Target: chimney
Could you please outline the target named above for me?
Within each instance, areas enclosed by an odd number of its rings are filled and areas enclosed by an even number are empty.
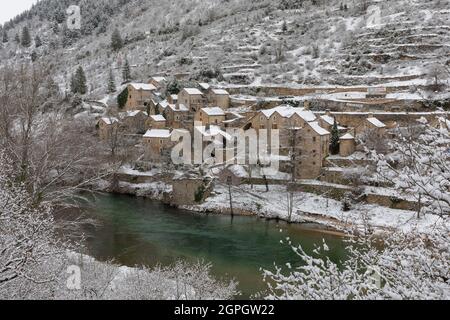
[[[330,109],[327,109],[326,111],[326,115],[332,117],[332,115]]]
[[[205,125],[205,131],[210,131],[211,126],[210,125],[209,123]]]
[[[371,112],[367,114],[369,115],[366,117],[370,118],[373,118],[374,116],[375,115]]]
[[[175,105],[175,110],[180,110],[180,107],[178,103],[176,104]]]

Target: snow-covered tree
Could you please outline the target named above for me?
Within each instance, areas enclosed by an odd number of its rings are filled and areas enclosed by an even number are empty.
[[[439,226],[432,235],[424,235],[414,231],[410,232],[404,232],[398,231],[380,235],[361,236],[349,241],[347,248],[348,255],[342,263],[331,261],[328,255],[329,248],[326,243],[316,249],[312,254],[308,254],[302,247],[293,247],[300,260],[300,267],[292,267],[293,263],[287,265],[288,271],[283,271],[282,267],[276,267],[275,271],[264,271],[265,279],[269,288],[267,299],[296,300],[370,300],[386,299],[429,300],[450,299],[450,245],[449,230],[443,226]]]
[[[72,93],[78,93],[82,95],[87,93],[88,88],[87,87],[87,81],[84,70],[80,65],[73,76],[72,75],[71,82],[71,89]]]
[[[7,31],[5,29],[3,32],[2,38],[2,42],[4,43],[8,43],[9,40]]]
[[[116,28],[113,33],[111,37],[111,48],[115,51],[119,51],[123,46],[123,42],[122,38],[118,29]]]
[[[31,38],[30,33],[28,27],[24,26],[22,30],[21,45],[25,47],[29,47],[31,44]]]
[[[41,292],[57,279],[61,271],[57,262],[64,253],[64,248],[63,244],[56,235],[56,224],[49,205],[36,203],[23,184],[15,180],[16,175],[11,159],[6,156],[4,152],[0,152],[0,199],[0,298],[19,299],[26,297],[38,287]]]
[[[408,196],[414,197],[419,206],[419,214],[433,214],[444,216],[450,216],[450,149],[449,120],[441,118],[439,127],[435,128],[427,123],[426,119],[421,119],[421,123],[416,126],[411,126],[407,132],[403,131],[398,133],[398,138],[391,142],[391,149],[396,151],[390,155],[374,154],[374,158],[377,162],[376,176],[383,181],[388,183]]]

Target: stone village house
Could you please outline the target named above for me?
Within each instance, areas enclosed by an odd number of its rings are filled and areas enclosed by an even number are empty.
[[[97,122],[97,126],[98,132],[100,139],[105,141],[106,140],[110,139],[113,135],[113,134],[117,134],[117,130],[119,129],[119,125],[120,123],[118,119],[114,117],[103,117]]]
[[[223,109],[224,110],[226,110],[230,108],[230,96],[228,92],[226,90],[222,89],[214,89],[210,88],[207,92],[206,96],[208,101],[209,106],[217,106]]]
[[[134,110],[136,111],[129,111],[119,114],[119,118],[121,119],[122,125],[126,132],[136,134],[142,134],[145,132],[146,128],[146,122],[148,118],[148,116],[147,112],[138,110]]]
[[[226,115],[224,111],[220,107],[216,107],[208,108],[210,107],[206,108],[203,108],[198,110],[194,118],[196,122],[201,122],[203,126],[204,125],[212,125],[221,126],[223,122],[226,118]]]
[[[329,154],[330,132],[321,127],[316,117],[313,112],[300,108],[295,108],[291,106],[283,105],[272,109],[259,111],[250,121],[245,127],[255,129],[258,133],[262,129],[266,129],[270,138],[271,130],[279,130],[280,136],[280,155],[285,156],[289,155],[292,149],[296,150],[295,173],[297,179],[313,179],[320,176],[324,161]],[[282,165],[282,171],[290,171],[291,167]],[[295,137],[295,146],[292,145],[292,141]]]
[[[128,93],[128,98],[125,107],[126,111],[139,109],[140,110],[146,111],[146,104],[150,103],[151,100],[154,96],[154,94],[157,89],[154,85],[150,84],[140,83],[131,83],[127,85]]]
[[[200,109],[207,106],[207,102],[206,98],[202,92],[198,89],[194,88],[185,88],[179,92],[178,97],[178,104],[186,106],[189,110],[189,111],[194,113],[196,112]]]
[[[148,118],[146,122],[146,128],[149,129],[163,129],[167,127],[166,124],[166,120],[163,115],[157,114],[159,115],[152,115],[149,117]]]

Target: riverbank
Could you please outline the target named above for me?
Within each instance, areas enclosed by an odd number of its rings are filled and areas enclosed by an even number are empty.
[[[360,203],[354,205],[348,210],[344,210],[341,202],[327,197],[309,193],[299,192],[294,192],[294,210],[290,218],[288,214],[288,194],[284,186],[270,184],[268,193],[265,186],[253,186],[243,185],[238,187],[232,187],[233,214],[237,216],[256,216],[262,219],[283,221],[291,223],[308,224],[315,224],[318,231],[343,235],[348,234],[356,230],[363,231],[384,232],[388,230],[399,229],[406,232],[414,230],[424,233],[433,232],[437,224],[444,223],[450,228],[449,220],[444,221],[439,216],[427,215],[417,219],[417,213],[413,211],[387,208],[377,205]],[[135,184],[124,182],[120,182],[116,193],[136,196],[164,202],[168,204],[168,200],[172,191],[172,186],[163,182],[158,182]],[[228,187],[217,185],[208,199],[203,204],[180,206],[181,209],[201,214],[231,215]],[[103,191],[107,191],[104,187]]]

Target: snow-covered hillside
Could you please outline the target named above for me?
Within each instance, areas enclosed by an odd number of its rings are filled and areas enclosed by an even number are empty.
[[[68,90],[70,76],[78,65],[85,67],[91,94],[100,95],[106,91],[109,69],[113,68],[117,81],[121,80],[121,66],[126,58],[130,61],[134,79],[145,81],[152,74],[162,72],[176,73],[189,72],[195,78],[208,77],[208,71],[220,71],[219,81],[243,84],[353,85],[380,84],[389,82],[425,84],[433,78],[431,74],[438,64],[441,73],[450,66],[449,25],[449,0],[413,1],[401,0],[343,0],[313,1],[264,0],[254,1],[230,0],[137,1],[133,0],[88,0],[68,1],[42,0],[29,11],[3,27],[1,33],[7,32],[8,42],[1,43],[0,58],[4,64],[32,59],[49,60],[57,66],[58,82],[62,90]],[[78,31],[67,30],[65,11],[72,3],[81,6],[82,28]],[[36,49],[34,40],[28,49],[15,42],[15,37],[25,25],[29,27],[32,40],[38,35],[43,44]],[[111,35],[116,28],[120,31],[125,45],[118,53],[110,48]],[[448,75],[439,75],[448,79]]]

